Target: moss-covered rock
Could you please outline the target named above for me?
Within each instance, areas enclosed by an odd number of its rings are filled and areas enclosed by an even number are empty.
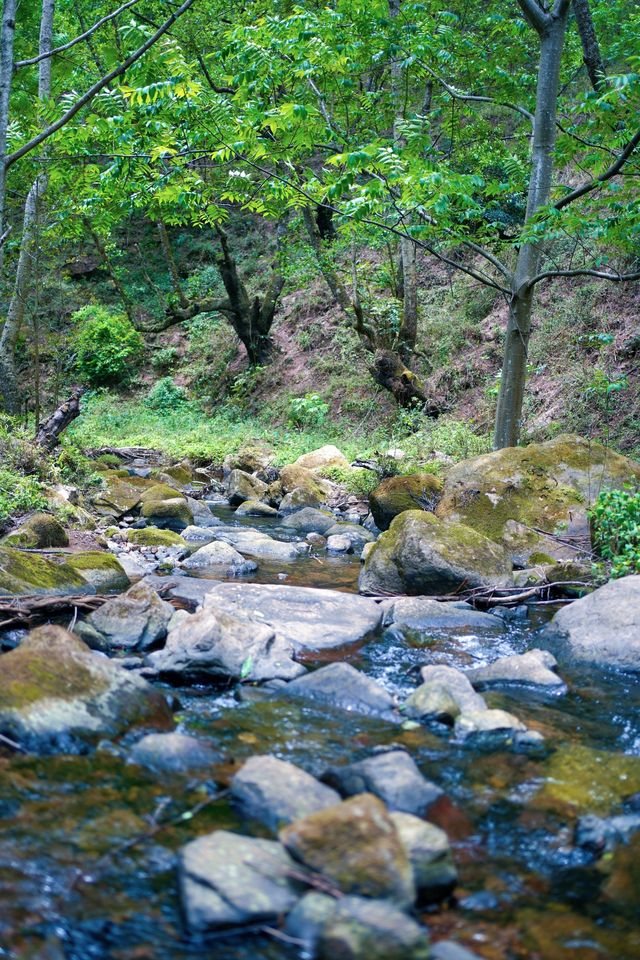
[[[266,494],[268,487],[263,481],[239,469],[234,469],[229,473],[225,484],[227,497],[232,505],[237,506],[248,500],[259,500]]]
[[[90,593],[94,592],[84,577],[66,562],[3,546],[0,550],[0,596],[38,595],[56,595]]]
[[[342,452],[335,445],[326,445],[301,456],[295,461],[294,466],[312,470],[320,470],[330,468],[349,468],[349,462]]]
[[[511,563],[506,552],[502,547],[470,528],[458,523],[440,520],[432,514],[421,511],[406,511],[394,519],[388,531],[383,533],[367,557],[360,578],[360,592],[372,594],[440,595],[449,593],[461,587],[505,586],[511,583]]]
[[[243,443],[237,452],[226,457],[223,465],[226,471],[238,469],[250,474],[264,470],[272,464],[275,455],[273,449],[268,445],[258,439],[249,439]]]
[[[316,476],[307,468],[294,464],[282,468],[280,479],[283,494],[288,494],[295,490],[304,490],[318,503],[324,502],[332,489],[331,483]]]
[[[446,478],[443,494],[436,511],[438,517],[464,523],[505,547],[519,566],[533,566],[538,562],[551,562],[557,559],[572,559],[590,535],[586,512],[601,490],[620,488],[630,482],[640,482],[640,464],[617,454],[601,445],[576,436],[562,435],[548,442],[497,451],[459,463],[450,470]],[[575,547],[558,541],[557,537],[574,538]]]
[[[128,530],[126,535],[129,542],[138,546],[145,547],[172,546],[177,546],[187,548],[188,544],[184,538],[170,529],[163,529],[153,526],[148,526],[141,529],[132,529]]]
[[[108,471],[103,476],[104,486],[95,499],[94,508],[99,515],[109,517],[118,518],[137,508],[141,500],[143,488],[132,481],[137,478],[130,478],[126,471]]]
[[[129,588],[130,582],[124,570],[116,558],[111,553],[100,551],[89,551],[67,555],[66,564],[70,569],[80,575],[85,582],[91,588],[91,592],[102,593],[118,592]]]
[[[141,510],[142,516],[148,520],[151,525],[176,532],[180,532],[188,526],[193,524],[194,520],[192,510],[183,498],[173,498],[165,500],[150,500],[144,503]]]
[[[182,461],[181,463],[155,471],[151,476],[156,480],[184,491],[191,487],[193,480],[193,466],[187,461]]]
[[[41,513],[36,513],[29,518],[17,529],[4,538],[3,543],[7,545],[28,548],[66,547],[69,543],[69,538],[63,526],[51,514]]]
[[[140,725],[169,729],[173,724],[165,698],[145,681],[106,658],[93,653],[76,637],[59,627],[49,625],[32,631],[17,649],[2,655],[2,678],[0,682],[0,731],[29,749],[73,749],[75,741],[93,741],[106,736],[119,736],[132,727]]]
[[[430,473],[420,473],[393,477],[384,480],[370,495],[370,508],[376,524],[380,530],[387,530],[395,517],[404,511],[421,509],[428,511],[434,511],[443,488],[443,480]]]
[[[179,490],[171,486],[164,482],[153,482],[153,484],[147,486],[142,495],[140,501],[143,505],[150,501],[178,499],[185,499],[184,494]]]

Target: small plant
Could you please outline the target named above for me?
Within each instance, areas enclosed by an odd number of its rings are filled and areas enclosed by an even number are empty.
[[[178,350],[174,347],[167,347],[159,350],[154,353],[151,360],[151,364],[154,369],[160,371],[167,371],[174,365],[178,357]]]
[[[308,393],[301,397],[293,397],[289,399],[288,410],[288,420],[289,424],[300,428],[312,426],[318,426],[324,423],[327,414],[329,410],[329,406],[318,393]]]
[[[76,325],[72,341],[76,354],[75,363],[79,374],[83,381],[93,386],[98,386],[122,384],[130,379],[133,371],[141,362],[144,350],[144,343],[142,337],[124,314],[113,312],[102,306],[89,305],[75,312],[72,318]]]
[[[319,472],[322,477],[342,486],[348,492],[358,496],[368,496],[379,484],[380,478],[377,472],[361,468],[327,467]]]
[[[0,526],[3,526],[12,515],[24,513],[33,510],[43,509],[48,503],[38,480],[32,476],[22,476],[6,469],[0,469]]]
[[[640,491],[613,490],[601,492],[590,514],[593,531],[594,546],[599,556],[610,564],[610,575],[615,578],[640,573]]]
[[[156,382],[147,395],[145,399],[145,405],[154,410],[166,413],[172,412],[187,403],[187,397],[183,388],[175,384],[171,377],[165,377]]]

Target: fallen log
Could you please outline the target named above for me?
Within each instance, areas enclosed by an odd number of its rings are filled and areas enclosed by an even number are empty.
[[[78,388],[71,397],[58,407],[45,422],[41,424],[36,433],[35,442],[49,452],[53,450],[59,441],[59,436],[80,413],[80,398],[84,392],[83,388]]]

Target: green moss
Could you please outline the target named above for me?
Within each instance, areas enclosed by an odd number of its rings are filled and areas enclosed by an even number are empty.
[[[416,473],[408,475],[392,477],[382,482],[370,495],[370,506],[375,522],[380,529],[386,530],[394,518],[405,511],[420,509],[433,511],[443,488],[443,481],[432,473]]]
[[[22,595],[47,593],[56,594],[71,592],[86,592],[87,581],[79,575],[70,563],[59,563],[32,553],[24,553],[17,549],[2,547],[0,551],[0,595]]]
[[[53,658],[45,649],[41,649],[36,653],[26,648],[20,647],[3,657],[3,682],[0,688],[0,709],[21,709],[35,702],[49,698],[72,700],[89,692],[98,695],[106,689],[107,685],[105,681],[92,675],[90,670],[75,659],[67,656],[57,647]]]
[[[552,754],[548,762],[546,773],[547,778],[541,792],[541,799],[550,799],[575,806],[581,812],[609,815],[612,809],[624,799],[640,791],[640,757],[595,750],[579,744],[562,747]]]
[[[156,546],[169,546],[178,545],[183,547],[187,547],[187,542],[178,534],[170,530],[150,526],[142,529],[133,529],[128,531],[127,538],[130,542],[139,546],[155,547]]]
[[[142,509],[142,516],[148,519],[153,518],[157,521],[161,521],[163,526],[168,526],[174,529],[174,525],[182,529],[193,522],[193,516],[190,508],[184,499],[173,498],[169,500],[149,500],[144,503]]]
[[[71,555],[68,559],[68,566],[73,570],[81,574],[85,582],[89,584],[98,592],[110,592],[126,589],[130,584],[128,577],[115,556],[108,552],[98,551],[90,551]]]
[[[148,486],[141,498],[141,503],[144,504],[149,501],[159,501],[173,499],[185,499],[183,493],[165,483],[156,481],[150,486]]]
[[[540,565],[546,565],[555,563],[554,559],[544,552],[538,551],[539,552],[534,552],[529,555],[529,561],[533,566]]]
[[[8,535],[3,542],[10,545],[32,548],[65,547],[69,545],[69,539],[62,525],[51,514],[37,513],[32,516],[17,530]]]

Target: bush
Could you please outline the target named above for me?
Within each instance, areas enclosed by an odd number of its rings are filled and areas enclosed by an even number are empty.
[[[187,402],[187,397],[183,388],[175,384],[171,377],[166,377],[156,382],[145,398],[145,404],[152,409],[167,413],[174,411],[183,405]]]
[[[318,426],[323,423],[329,410],[329,406],[317,393],[308,393],[301,397],[290,398],[288,406],[288,421],[291,425],[299,427],[314,426]]]
[[[77,326],[72,340],[76,353],[76,366],[79,374],[83,381],[94,386],[115,385],[125,383],[130,377],[132,372],[141,362],[144,350],[144,342],[141,336],[124,314],[116,313],[98,305],[89,305],[75,312],[72,318]]]
[[[160,371],[167,371],[175,364],[178,358],[178,350],[174,347],[167,347],[158,350],[154,353],[151,359],[151,364],[154,369]]]
[[[640,573],[640,491],[613,490],[600,493],[590,515],[592,521],[594,545],[600,557],[611,564],[610,574],[615,578]]]
[[[32,476],[22,476],[8,469],[0,469],[0,527],[4,527],[9,519],[15,514],[21,514],[33,510],[43,509],[48,503],[38,480]]]

